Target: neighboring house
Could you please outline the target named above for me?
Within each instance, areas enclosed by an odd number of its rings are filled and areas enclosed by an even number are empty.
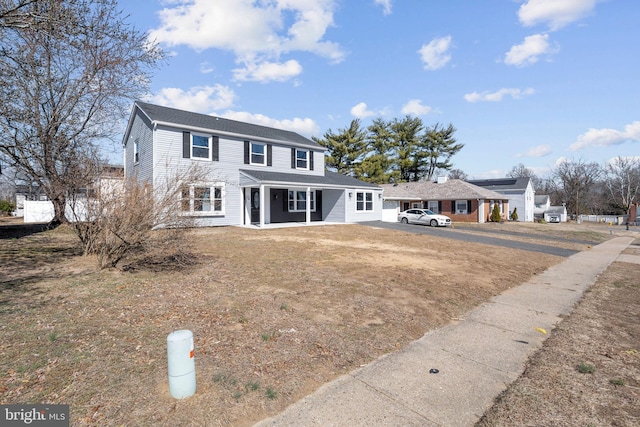
[[[450,217],[453,222],[474,222],[483,223],[489,220],[494,204],[498,204],[503,220],[506,220],[509,209],[509,199],[501,194],[469,183],[462,180],[439,177],[437,182],[425,181],[382,185],[384,204],[383,221],[396,222],[398,212],[413,208],[425,208]]]
[[[535,200],[534,215],[535,219],[543,219],[547,222],[567,222],[567,211],[565,206],[551,206],[550,196],[546,195],[535,195],[534,200]]]
[[[197,226],[251,225],[294,222],[310,223],[316,221],[347,223],[382,219],[382,189],[375,185],[325,170],[324,156],[325,148],[297,133],[135,101],[123,140],[125,156],[125,177],[153,183],[155,189],[159,189],[163,181],[195,165],[206,170],[207,178],[202,182],[185,183],[182,202],[184,214],[194,216]]]
[[[500,193],[508,197],[511,210],[509,216],[513,209],[517,209],[518,221],[531,222],[534,220],[534,197],[535,193],[530,177],[520,177],[518,178],[505,178],[495,179],[473,180],[466,181],[472,184]]]
[[[547,222],[556,223],[563,222],[567,222],[567,211],[565,206],[550,206],[544,213],[544,220]]]
[[[44,201],[48,200],[47,196],[44,193],[41,188],[35,185],[19,184],[15,186],[14,200],[15,206],[14,216],[20,217],[24,217],[24,206],[26,201]]]
[[[67,198],[67,205],[65,211],[66,219],[72,222],[79,220],[85,220],[87,215],[87,202],[97,197],[101,194],[110,193],[121,191],[124,187],[124,168],[120,165],[103,165],[100,174],[89,187],[80,189],[77,193]],[[43,193],[38,198],[34,197],[27,199],[23,198],[22,205],[18,205],[18,209],[23,209],[18,212],[17,216],[24,216],[24,223],[33,223],[50,222],[54,216],[54,210],[53,205]]]
[[[550,207],[550,197],[547,195],[534,195],[534,218],[539,219],[544,218],[544,214]]]

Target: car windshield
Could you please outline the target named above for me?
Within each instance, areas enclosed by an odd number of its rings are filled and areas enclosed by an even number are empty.
[[[424,214],[430,215],[434,215],[434,212],[431,211],[427,209],[423,210]]]

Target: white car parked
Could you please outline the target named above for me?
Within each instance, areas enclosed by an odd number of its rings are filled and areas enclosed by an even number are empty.
[[[451,219],[444,215],[437,214],[428,209],[409,209],[398,214],[398,221],[407,224],[411,223],[428,225],[433,226],[451,226]]]

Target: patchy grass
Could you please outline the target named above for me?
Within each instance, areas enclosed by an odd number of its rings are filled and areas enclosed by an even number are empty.
[[[477,305],[561,261],[559,257],[361,226],[346,225],[267,230],[232,228],[199,229],[188,232],[188,259],[172,260],[165,252],[149,253],[126,270],[97,270],[95,259],[82,257],[74,235],[64,228],[0,240],[0,323],[4,337],[0,343],[0,394],[3,403],[70,403],[73,425],[249,425],[280,410],[333,378],[397,349]],[[166,336],[177,329],[188,329],[194,332],[197,391],[193,398],[177,401],[169,395],[166,360]],[[624,375],[609,373],[609,378],[629,379]]]
[[[523,375],[502,394],[477,426],[498,426],[529,425],[533,419],[536,425],[571,426],[577,425],[606,426],[640,426],[640,353],[638,348],[640,332],[640,294],[633,286],[640,274],[640,265],[616,262],[601,276],[571,315],[560,323],[538,353],[531,358]],[[580,372],[588,375],[577,375],[576,370]]]

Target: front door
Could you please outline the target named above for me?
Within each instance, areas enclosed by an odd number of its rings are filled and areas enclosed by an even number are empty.
[[[260,222],[260,188],[251,188],[251,224],[255,224]]]

